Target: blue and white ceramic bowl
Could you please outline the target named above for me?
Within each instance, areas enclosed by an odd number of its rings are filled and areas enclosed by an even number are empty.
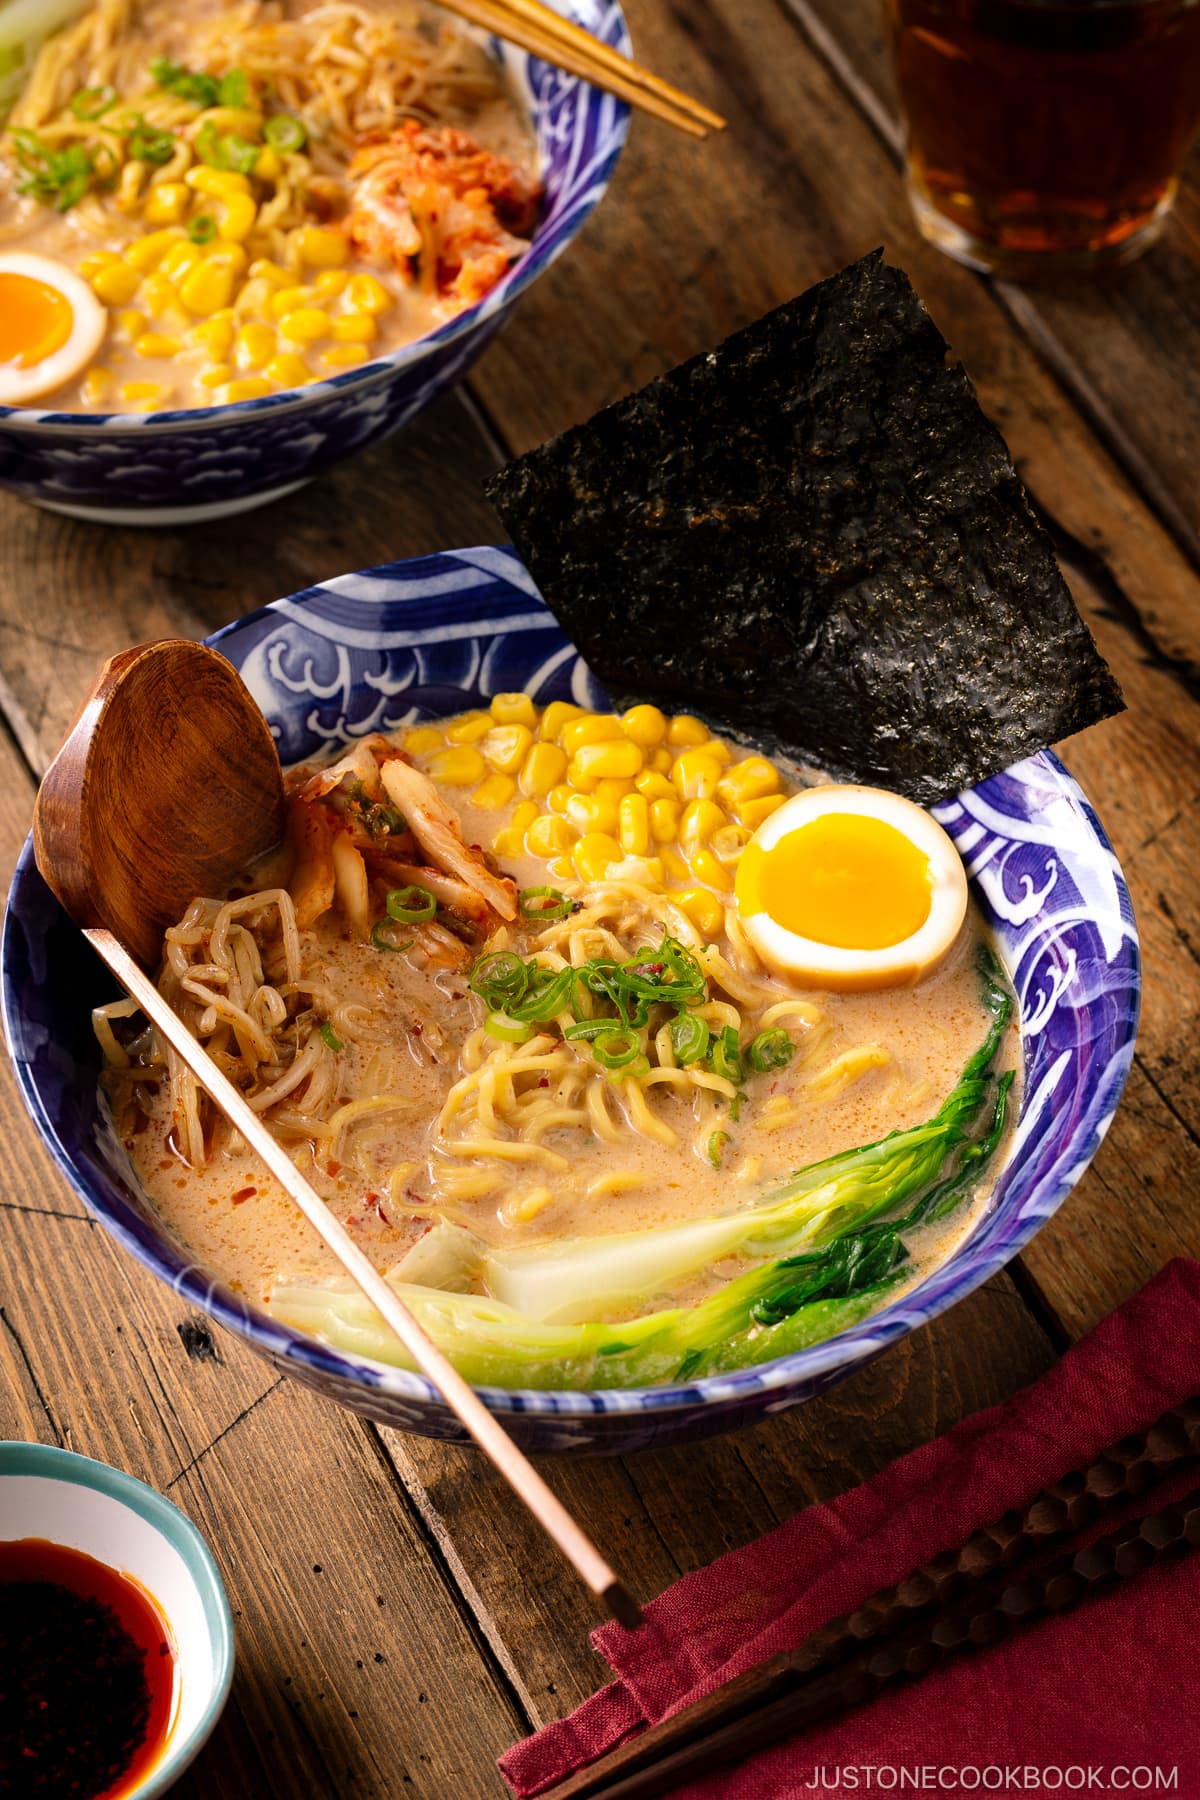
[[[834,1383],[980,1285],[1028,1242],[1082,1174],[1109,1125],[1131,1063],[1139,1000],[1138,943],[1126,886],[1100,825],[1073,778],[1052,754],[1041,753],[936,809],[957,844],[1019,999],[1024,1048],[1024,1095],[1016,1137],[987,1214],[967,1243],[920,1285],[849,1332],[777,1362],[675,1386],[591,1393],[482,1390],[485,1401],[530,1449],[614,1453],[725,1430],[797,1404]],[[603,707],[604,695],[545,607],[528,573],[510,549],[483,547],[399,563],[338,579],[276,603],[221,632],[212,640],[239,669],[271,722],[285,764],[360,735],[479,705],[497,691],[528,690],[540,705],[558,697]],[[155,1217],[101,1108],[89,1007],[112,996],[112,982],[43,885],[27,843],[12,888],[2,950],[4,1019],[25,1102],[65,1175],[110,1231],[144,1264],[289,1374],[373,1418],[419,1434],[457,1439],[458,1426],[425,1379],[334,1352],[269,1319],[192,1261]]]
[[[604,92],[492,38],[491,47],[528,106],[535,125],[545,192],[544,212],[529,249],[485,299],[425,337],[341,375],[299,389],[229,405],[144,415],[63,413],[0,406],[0,485],[47,508],[85,519],[117,524],[176,525],[232,515],[281,497],[337,461],[397,431],[463,377],[488,344],[522,292],[562,253],[602,197],[625,139],[629,108]],[[557,10],[628,55],[632,50],[618,0],[553,0]]]

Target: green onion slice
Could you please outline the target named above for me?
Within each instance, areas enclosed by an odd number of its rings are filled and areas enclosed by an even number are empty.
[[[331,1051],[337,1052],[343,1049],[343,1043],[336,1035],[329,1021],[322,1021],[318,1028],[320,1036]]]
[[[713,1168],[719,1170],[721,1166],[721,1157],[725,1146],[730,1141],[728,1133],[722,1130],[716,1130],[709,1137],[707,1148],[707,1156]]]
[[[785,1067],[794,1054],[795,1047],[788,1033],[781,1028],[772,1028],[762,1032],[753,1039],[747,1050],[747,1059],[752,1069],[761,1074]]]
[[[188,224],[187,235],[191,242],[200,245],[210,242],[217,234],[217,221],[211,214],[201,214],[193,218]]]
[[[413,940],[395,941],[395,923],[389,919],[384,919],[377,922],[371,933],[371,943],[379,950],[399,953],[411,948]]]
[[[277,113],[267,120],[264,129],[264,139],[272,148],[285,153],[299,151],[307,140],[307,131],[303,121],[288,113]]]
[[[711,1036],[709,1025],[694,1013],[682,1012],[670,1023],[670,1038],[672,1049],[681,1068],[702,1060],[708,1055]]]
[[[734,1027],[727,1025],[714,1041],[710,1059],[710,1067],[714,1073],[738,1085],[742,1078],[742,1069],[738,1033]]]
[[[501,1010],[490,1011],[485,1021],[485,1032],[498,1041],[517,1044],[527,1041],[532,1034],[532,1029],[526,1021],[517,1019]]]
[[[408,924],[420,922],[433,918],[437,909],[436,897],[428,890],[418,885],[408,885],[403,888],[388,890],[386,897],[386,908],[389,918],[397,922]]]
[[[566,917],[572,912],[574,904],[555,888],[545,886],[522,889],[518,895],[518,906],[523,917],[554,920]]]
[[[566,1027],[563,1034],[565,1041],[592,1041],[616,1029],[618,1022],[611,1018],[601,1018],[576,1022]]]
[[[504,1010],[520,1002],[529,986],[529,971],[524,961],[512,951],[499,951],[477,959],[467,985],[482,998],[491,1010]]]
[[[573,989],[574,971],[570,968],[555,971],[535,965],[528,968],[528,985],[525,996],[519,1004],[509,1006],[510,1016],[525,1022],[543,1022],[553,1018],[569,1005]]]
[[[93,121],[100,118],[116,104],[118,96],[115,88],[108,84],[79,89],[71,99],[70,110],[77,119],[86,122]]]
[[[146,123],[139,117],[128,137],[128,154],[132,160],[145,162],[152,165],[160,166],[169,162],[175,153],[176,141],[171,133]]]
[[[82,144],[73,144],[63,151],[55,150],[33,131],[17,128],[11,132],[19,166],[26,178],[18,183],[16,190],[19,194],[32,196],[42,204],[53,207],[60,212],[66,212],[84,196],[97,172],[92,153]]]
[[[249,87],[247,75],[243,70],[236,69],[228,72],[220,80],[218,90],[218,103],[223,107],[238,109],[245,108],[249,95]]]
[[[232,133],[220,134],[211,120],[207,120],[197,135],[194,147],[200,160],[212,167],[248,175],[253,171],[260,152],[259,147]]]
[[[625,1070],[642,1055],[642,1044],[640,1036],[636,1032],[617,1028],[610,1030],[594,1039],[592,1044],[593,1054],[602,1067],[610,1070],[619,1069]]]

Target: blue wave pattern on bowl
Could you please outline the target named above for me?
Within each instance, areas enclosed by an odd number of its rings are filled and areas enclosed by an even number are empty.
[[[205,507],[284,490],[402,427],[467,373],[526,288],[562,253],[602,197],[627,133],[629,109],[609,95],[492,37],[488,42],[534,118],[546,199],[530,249],[483,300],[425,337],[369,364],[299,390],[224,406],[140,415],[61,413],[0,406],[0,485],[47,504],[102,510]],[[632,54],[628,33],[617,0],[558,0],[558,10],[625,54]]]
[[[938,815],[960,849],[1018,995],[1023,1023],[1025,1092],[1016,1143],[986,1216],[968,1243],[915,1290],[852,1330],[788,1359],[679,1386],[588,1394],[482,1390],[522,1443],[536,1449],[622,1451],[723,1430],[796,1404],[827,1387],[971,1291],[1010,1259],[1059,1205],[1094,1153],[1113,1115],[1132,1057],[1139,993],[1138,943],[1126,886],[1103,831],[1073,778],[1052,754],[1042,753],[939,807]],[[526,688],[541,705],[557,697],[602,707],[604,694],[559,630],[520,561],[507,549],[482,547],[385,566],[309,589],[228,628],[212,639],[240,670],[276,731],[284,761],[312,755],[347,738],[478,704],[495,692]],[[210,1279],[152,1215],[96,1099],[97,1056],[86,1007],[113,992],[107,977],[40,881],[27,844],[13,886],[3,948],[5,1023],[26,1102],[67,1177],[112,1232],[146,1265],[288,1372],[342,1403],[419,1434],[457,1439],[459,1429],[423,1378],[357,1361],[298,1336]]]

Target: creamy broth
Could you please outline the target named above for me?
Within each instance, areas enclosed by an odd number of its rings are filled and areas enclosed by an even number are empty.
[[[190,0],[99,0],[81,22],[50,42],[0,140],[0,249],[47,256],[90,282],[107,311],[105,340],[86,368],[37,401],[57,409],[144,412],[251,398],[337,374],[425,335],[477,301],[526,247],[537,204],[537,150],[531,123],[479,42],[423,0],[287,0]],[[236,71],[250,83],[247,105],[203,107],[155,84],[149,66],[158,57],[217,78]],[[269,33],[315,17],[329,22],[318,35],[332,75],[362,71],[360,91],[319,90]],[[43,163],[43,153],[77,146],[95,165],[85,193],[70,206],[19,191]],[[420,135],[400,142],[401,159],[358,168],[409,120]],[[158,163],[133,159],[135,119],[161,135]],[[306,139],[295,150],[271,150],[280,119],[300,122]],[[109,88],[116,97],[95,120],[77,120],[70,108],[101,106]],[[217,174],[227,186],[200,186]]]
[[[549,888],[577,910],[560,920],[491,918],[470,941],[385,919],[378,877],[371,907],[383,944],[347,929],[347,915],[333,906],[299,932],[301,982],[292,984],[293,1039],[280,1067],[306,1043],[327,1073],[316,1129],[302,1102],[286,1095],[263,1114],[378,1268],[390,1272],[436,1221],[449,1221],[498,1249],[648,1230],[726,1214],[762,1202],[792,1170],[923,1123],[938,1112],[986,1034],[979,965],[987,934],[973,905],[949,955],[917,986],[856,993],[815,992],[761,966],[738,931],[728,895],[695,884],[696,850],[659,843],[586,881],[576,864],[593,841],[546,824],[568,816],[569,789],[561,783],[538,801],[539,828],[511,776],[496,782],[486,759],[511,760],[511,741],[526,759],[549,715],[531,715],[528,748],[502,720],[481,736],[477,713],[399,734],[415,770],[446,776],[466,842],[495,849],[490,866],[525,891]],[[744,1047],[765,1024],[788,1030],[787,1063],[758,1073],[743,1060],[737,1103],[730,1083],[649,1085],[598,1069],[586,1045],[566,1043],[548,1021],[525,1028],[527,1043],[496,1041],[482,1029],[489,1008],[469,984],[483,957],[498,952],[575,963],[609,939],[647,956],[672,925],[711,972],[701,1010],[715,1025],[732,1016]],[[276,1288],[336,1279],[340,1269],[272,1181],[219,1121],[207,1121],[204,1166],[187,1166],[185,1139],[165,1081],[133,1072],[113,1079],[117,1121],[139,1177],[165,1222],[203,1263],[256,1301],[269,1304]],[[948,1219],[911,1233],[908,1284],[952,1250],[985,1207],[1000,1156]],[[742,1265],[729,1260],[672,1285],[662,1299],[686,1306],[712,1293]],[[302,912],[308,881],[293,854],[256,873],[248,886],[269,889],[286,879]],[[250,919],[271,981],[281,977],[271,903]],[[202,964],[212,951],[214,903],[175,957]],[[1017,1070],[1019,1039],[1010,1023],[995,1059],[998,1069]],[[740,828],[713,821],[714,841],[735,861]],[[622,796],[593,788],[590,824]],[[734,775],[747,753],[713,740]],[[662,1050],[653,1015],[645,1035],[648,1056]],[[797,780],[772,770],[779,797],[795,790]],[[295,797],[307,776],[303,770],[289,782]]]

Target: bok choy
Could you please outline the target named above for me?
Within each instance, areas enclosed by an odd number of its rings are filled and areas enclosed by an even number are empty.
[[[1012,1071],[998,1075],[993,1065],[1013,1006],[1008,992],[987,972],[983,996],[991,1027],[945,1103],[931,1121],[798,1170],[760,1203],[722,1217],[642,1232],[498,1251],[458,1227],[443,1223],[428,1233],[388,1278],[464,1376],[478,1385],[539,1388],[621,1388],[684,1380],[777,1358],[820,1341],[860,1321],[908,1271],[907,1231],[946,1215],[975,1183],[1003,1136]],[[373,1360],[407,1366],[402,1347],[355,1288],[340,1282],[319,1286],[277,1286],[271,1303],[274,1316],[336,1347]],[[731,1256],[754,1262],[710,1297],[687,1308],[659,1305],[678,1282]],[[625,1313],[650,1305],[618,1324],[594,1323],[596,1312]]]

